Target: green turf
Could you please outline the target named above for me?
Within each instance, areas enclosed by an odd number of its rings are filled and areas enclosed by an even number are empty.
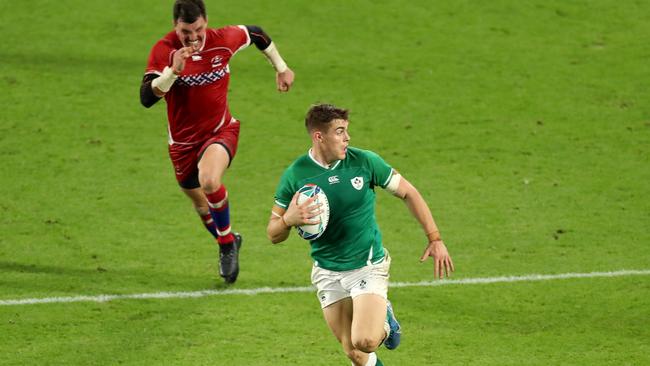
[[[351,108],[352,145],[377,151],[417,187],[430,204],[457,267],[456,278],[650,268],[650,102],[647,91],[650,23],[650,5],[640,1],[416,1],[306,1],[226,3],[207,1],[210,25],[259,24],[272,36],[297,77],[294,89],[285,96],[275,92],[273,71],[254,46],[238,54],[232,62],[231,111],[244,122],[238,155],[227,177],[234,227],[245,235],[241,276],[234,288],[304,286],[309,283],[308,245],[294,235],[285,244],[273,247],[265,240],[265,228],[279,174],[292,159],[306,151],[309,142],[301,123],[308,105],[321,100]],[[0,3],[0,29],[4,40],[0,56],[0,299],[196,290],[226,288],[217,277],[216,248],[176,185],[166,151],[166,115],[163,102],[148,111],[139,105],[138,88],[151,45],[171,28],[171,2],[36,1]],[[315,365],[347,364],[310,294],[275,294],[178,300],[124,300],[103,304],[60,304],[0,307],[0,365],[34,364]],[[390,291],[406,329],[402,348],[380,354],[386,365],[474,364],[479,365],[561,364],[648,364],[650,278],[642,276],[633,278],[552,281],[539,283],[396,289]],[[381,191],[378,195],[378,219],[393,259],[392,280],[409,282],[431,279],[432,263],[417,265],[424,243],[420,230],[402,203]]]
[[[318,302],[312,294],[269,294],[253,296],[212,297],[192,300],[130,300],[99,304],[57,304],[0,308],[0,315],[6,320],[0,326],[2,334],[14,337],[11,353],[3,353],[0,359],[5,364],[132,364],[136,365],[169,364],[205,365],[212,364],[246,365],[345,364],[345,359],[329,336],[323,321],[314,310]],[[392,290],[391,296],[404,327],[403,345],[394,352],[380,350],[380,355],[387,364],[412,365],[448,364],[455,365],[541,365],[554,364],[571,365],[598,364],[637,365],[650,363],[647,320],[650,315],[650,286],[645,278],[567,280],[557,282],[451,286],[432,289],[413,288]],[[237,313],[222,310],[236,308]]]

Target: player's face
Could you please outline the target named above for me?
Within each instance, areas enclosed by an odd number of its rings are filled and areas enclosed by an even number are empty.
[[[194,23],[187,23],[180,20],[180,19],[175,22],[175,32],[185,47],[192,47],[196,51],[200,50],[204,43],[207,25],[207,20],[201,15]]]
[[[329,128],[327,132],[321,135],[321,141],[324,153],[329,163],[337,160],[341,160],[345,158],[347,152],[347,148],[349,144],[350,136],[348,132],[348,126],[349,122],[347,120],[337,119],[329,123]]]

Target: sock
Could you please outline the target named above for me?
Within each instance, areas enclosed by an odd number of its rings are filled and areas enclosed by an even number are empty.
[[[229,207],[227,196],[227,191],[224,185],[221,185],[217,191],[206,195],[208,202],[211,216],[216,224],[217,238],[219,245],[233,244],[234,236],[231,232],[230,222]]]
[[[375,352],[371,352],[373,353],[369,353],[368,362],[367,360],[366,366],[376,366],[377,361],[377,357]]]
[[[366,366],[384,366],[382,362],[377,357],[375,352],[373,352],[368,354],[368,359],[365,365]],[[354,363],[351,364],[354,366]]]
[[[390,334],[390,325],[388,321],[388,319],[386,319],[384,323],[384,329],[386,333],[386,335],[384,339],[388,337]]]
[[[218,237],[217,228],[215,223],[211,215],[209,213],[205,215],[200,215],[202,221],[207,230],[213,235],[216,240]]]

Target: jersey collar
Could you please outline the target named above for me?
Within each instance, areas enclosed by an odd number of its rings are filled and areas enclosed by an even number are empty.
[[[315,159],[312,153],[312,149],[310,148],[308,152],[308,155],[311,160],[316,164],[322,168],[328,170],[332,170],[334,169],[340,164],[341,160],[338,160],[334,163],[329,165],[325,165],[321,163]]]

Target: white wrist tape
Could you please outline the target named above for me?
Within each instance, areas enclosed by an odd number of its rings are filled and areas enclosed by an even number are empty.
[[[167,93],[170,89],[178,77],[169,66],[166,66],[160,76],[152,81],[151,85],[156,88],[165,93]]]
[[[397,192],[401,178],[401,174],[393,174],[390,180],[385,189],[392,194],[395,195]]]
[[[288,68],[284,60],[283,60],[273,42],[263,51],[265,56],[270,62],[273,66],[277,73],[281,73],[285,72]]]

